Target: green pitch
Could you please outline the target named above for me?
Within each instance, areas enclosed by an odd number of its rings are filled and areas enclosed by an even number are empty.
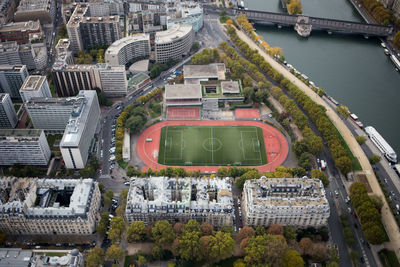
[[[244,166],[255,166],[267,164],[267,160],[263,136],[261,128],[253,126],[204,126],[195,125],[191,126],[166,126],[161,129],[161,134],[158,158],[158,162],[163,165],[188,166],[225,166],[229,165]]]

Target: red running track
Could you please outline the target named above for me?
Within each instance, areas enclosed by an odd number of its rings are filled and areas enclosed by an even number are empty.
[[[252,108],[246,109],[242,109],[238,108],[240,109],[235,109],[235,117],[238,119],[244,119],[259,118],[260,116],[259,110],[257,109],[250,109]]]
[[[168,108],[167,109],[167,118],[170,119],[200,119],[200,108],[196,107],[170,107]]]
[[[239,166],[242,167],[253,167],[262,172],[271,172],[273,171],[284,162],[288,154],[288,144],[283,134],[271,125],[255,121],[163,121],[148,128],[142,133],[137,142],[136,151],[138,155],[145,165],[141,170],[146,171],[150,168],[154,170],[157,170],[168,167],[158,163],[158,152],[161,132],[161,128],[165,126],[182,125],[214,125],[216,126],[235,125],[256,126],[262,128],[265,146],[268,162],[266,165],[256,166]],[[218,168],[227,166],[178,166],[184,168],[187,170],[199,170],[202,172],[217,172]],[[146,142],[146,138],[151,138],[153,142]]]

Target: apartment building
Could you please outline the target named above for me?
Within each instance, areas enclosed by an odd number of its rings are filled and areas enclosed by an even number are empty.
[[[27,78],[29,76],[28,71],[25,65],[0,65],[0,92],[4,93],[8,93],[13,99],[20,99],[21,97],[19,91],[24,82]]]
[[[21,59],[19,53],[19,46],[17,42],[16,41],[12,41],[10,42],[4,42],[0,43],[0,65],[5,65],[22,64]]]
[[[46,76],[34,75],[30,75],[24,82],[20,89],[20,94],[23,101],[24,102],[26,102],[35,97],[46,97],[50,98],[52,97],[49,85],[48,84]]]
[[[13,103],[12,103],[10,95],[6,93],[0,93],[0,128],[15,128],[15,127],[18,122],[18,118]]]
[[[84,96],[85,100],[74,107],[73,111],[66,126],[60,145],[61,154],[62,154],[66,168],[71,169],[81,169],[85,167],[89,155],[89,151],[96,129],[100,116],[100,109],[96,91],[80,91],[78,95],[79,97]]]
[[[5,165],[10,166],[14,164],[29,165],[47,165],[50,159],[51,153],[48,143],[43,130],[29,129],[0,129],[0,165]]]
[[[15,41],[19,44],[29,43],[33,39],[37,39],[43,37],[42,29],[39,20],[35,21],[29,20],[30,21],[17,22],[13,22],[0,26],[0,39],[2,42],[11,41]]]
[[[74,63],[73,59],[73,55],[70,47],[70,43],[69,39],[60,39],[55,47],[57,58],[55,61],[55,62],[60,61],[60,60],[65,61],[66,64],[73,65]],[[62,58],[64,59],[59,59]]]
[[[47,50],[46,46],[42,43],[28,44],[18,44],[15,40],[10,42],[4,42],[0,43],[0,65],[14,65],[18,64],[22,65],[26,65],[28,70],[39,70],[44,68],[47,64]]]
[[[53,22],[56,11],[56,1],[52,0],[20,0],[17,10],[14,14],[14,20],[17,22],[23,22],[29,20],[39,20],[43,24],[47,24]]]
[[[3,177],[0,181],[0,230],[7,233],[14,234],[53,235],[61,234],[74,235],[88,235],[94,232],[96,224],[96,216],[99,210],[101,199],[98,183],[91,179],[48,179],[26,178]]]
[[[97,64],[97,70],[100,78],[101,84],[101,88],[104,93],[109,96],[123,96],[127,94],[128,84],[126,76],[125,65],[116,65],[112,66],[107,64]]]
[[[150,34],[137,34],[135,35],[129,36],[118,40],[108,47],[105,53],[105,62],[114,65],[124,65],[137,59],[144,58],[148,58],[150,55],[151,46],[150,45]]]
[[[199,222],[208,222],[216,227],[229,226],[233,224],[234,207],[232,195],[232,187],[230,178],[219,179],[217,178],[179,178],[157,177],[151,177],[149,178],[132,178],[127,198],[127,203],[125,213],[126,219],[129,224],[134,221],[142,221],[146,224],[153,224],[160,220],[167,220],[172,223],[179,221],[184,223],[191,219],[195,219]]]
[[[178,24],[165,31],[160,32],[156,32],[155,37],[155,45],[156,61],[162,63],[166,63],[169,59],[178,60],[182,59],[186,55],[188,55],[193,44],[194,38],[194,33],[193,29],[191,25],[182,25]]]
[[[67,125],[72,112],[74,108],[81,105],[85,100],[85,96],[75,96],[77,97],[57,98],[31,98],[29,101],[25,102],[25,107],[33,124],[34,128],[39,129],[43,129],[47,133],[63,133]]]
[[[318,179],[314,179],[306,177],[300,178],[267,178],[264,176],[259,179],[249,180],[245,182],[243,191],[242,200],[243,224],[253,226],[269,226],[273,224],[277,224],[299,228],[316,227],[321,227],[327,225],[327,221],[330,215],[330,210],[329,205],[322,182]]]
[[[110,45],[114,42],[122,37],[122,32],[120,28],[119,16],[90,17],[89,7],[90,3],[79,3],[76,8],[67,24],[67,29],[72,51],[76,52],[90,48],[99,45]]]

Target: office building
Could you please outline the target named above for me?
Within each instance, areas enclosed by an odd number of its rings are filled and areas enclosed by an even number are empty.
[[[29,21],[19,22],[13,22],[0,26],[0,39],[2,42],[11,41],[15,41],[19,44],[29,43],[33,39],[40,39],[43,35],[42,29],[39,21],[33,21]]]
[[[127,203],[125,213],[126,220],[129,224],[135,221],[142,221],[146,224],[153,224],[160,220],[168,220],[171,224],[179,221],[185,223],[191,219],[195,219],[199,222],[208,222],[215,227],[232,226],[233,222],[234,208],[230,178],[221,179],[215,178],[179,178],[157,177],[151,177],[149,178],[132,178],[127,198]]]
[[[25,129],[0,129],[0,165],[5,165],[10,166],[14,164],[29,165],[47,165],[50,159],[51,154],[49,146],[43,130]]]
[[[8,177],[0,179],[0,230],[7,233],[14,234],[51,235],[88,235],[94,232],[96,224],[96,218],[99,210],[101,199],[98,183],[91,179],[52,179],[20,178]]]
[[[256,226],[260,225],[267,226],[277,224],[299,228],[316,227],[326,226],[330,213],[329,205],[322,182],[317,179],[312,179],[307,177],[299,178],[267,178],[264,176],[259,179],[245,181],[242,198],[243,225]]]
[[[18,122],[18,118],[13,103],[12,103],[10,95],[6,93],[0,93],[0,128],[15,128],[15,127]]]
[[[90,14],[89,9],[89,3],[79,3],[75,9],[67,25],[68,36],[71,43],[71,51],[76,52],[83,50],[99,45],[110,45],[114,42],[122,37],[122,32],[120,28],[119,16],[92,17],[88,16]]]
[[[0,43],[0,65],[5,65],[22,64],[21,59],[19,53],[19,46],[17,42],[15,41],[11,41],[9,42],[4,42]]]
[[[128,83],[127,81],[125,68],[123,65],[119,65],[111,66],[107,64],[97,64],[97,70],[100,78],[101,84],[101,89],[106,95],[111,96],[121,96],[126,95],[128,87]]]
[[[196,34],[203,26],[203,10],[199,3],[193,2],[178,2],[176,7],[170,9],[168,13],[169,14],[168,19],[168,24],[167,22],[168,29],[178,24],[185,25],[191,25]]]
[[[73,65],[74,64],[72,50],[71,52],[69,39],[60,39],[55,47],[57,57],[55,61],[56,62],[62,60],[60,61],[65,61],[65,63],[69,65]]]
[[[100,116],[100,109],[96,91],[80,91],[78,96],[84,96],[86,100],[75,107],[66,126],[63,137],[60,143],[60,148],[66,168],[71,169],[80,169],[84,168],[87,162],[89,151],[96,129]]]
[[[51,93],[47,80],[46,76],[32,75],[30,75],[24,82],[20,89],[20,94],[23,101],[24,102],[26,102],[35,97],[46,97],[51,98]]]
[[[47,133],[63,133],[68,122],[72,112],[76,106],[80,106],[85,100],[85,96],[75,96],[77,97],[57,98],[31,98],[29,101],[25,102],[25,107],[33,124],[34,128],[39,129],[43,129]]]
[[[178,60],[182,59],[186,55],[188,55],[193,44],[194,36],[194,32],[191,25],[174,25],[173,27],[165,31],[160,32],[156,32],[155,37],[155,45],[156,61],[162,63],[166,63],[169,59]]]
[[[47,66],[47,50],[46,46],[42,43],[28,44],[18,44],[15,40],[10,42],[6,42],[0,43],[0,65],[15,65],[17,64],[22,65],[26,65],[28,70],[41,70]]]
[[[16,99],[20,99],[21,97],[19,91],[24,82],[29,75],[27,69],[25,65],[0,65],[0,92],[10,94],[11,98]]]
[[[53,22],[56,10],[56,1],[52,0],[21,0],[17,9],[14,15],[14,21],[18,22],[30,20],[39,20],[43,24],[48,24]]]
[[[110,46],[108,48],[105,53],[105,62],[114,65],[124,65],[128,63],[128,62],[132,62],[138,59],[142,59],[150,57],[150,49],[151,51],[150,42],[150,34],[137,34],[135,35],[129,36],[116,41]]]

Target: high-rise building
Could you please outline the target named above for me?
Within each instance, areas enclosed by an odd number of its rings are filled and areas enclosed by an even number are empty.
[[[0,230],[7,233],[14,234],[31,234],[54,235],[60,234],[69,235],[87,235],[92,234],[95,230],[96,220],[100,205],[101,197],[97,182],[92,179],[46,179],[5,177],[0,180]]]
[[[108,47],[105,53],[105,62],[114,65],[124,65],[137,59],[142,58],[148,58],[150,55],[151,46],[150,48],[150,34],[137,34],[135,35],[129,36],[118,40]]]
[[[47,50],[46,46],[42,43],[28,44],[19,44],[15,41],[10,42],[6,42],[0,43],[0,65],[14,65],[18,64],[22,65],[26,65],[28,70],[40,70],[47,66]]]
[[[51,98],[51,93],[47,80],[46,76],[32,75],[30,75],[24,82],[20,89],[20,94],[23,101],[24,102],[28,102],[31,98],[36,97],[46,97]]]
[[[13,104],[9,95],[9,94],[4,93],[0,93],[0,128],[15,128],[15,127],[18,122],[18,118]]]
[[[25,65],[0,65],[0,92],[6,93],[10,94],[11,98],[16,99],[20,99],[21,97],[19,91],[24,82],[29,75],[27,69]]]
[[[98,71],[101,83],[101,88],[104,94],[111,96],[117,96],[126,95],[128,86],[127,81],[125,67],[124,65],[119,65],[111,66],[107,64],[97,64],[96,70]]]
[[[38,129],[42,129],[46,131],[46,133],[63,133],[71,115],[71,114],[75,107],[80,106],[85,100],[85,96],[76,96],[78,97],[58,98],[31,98],[29,101],[25,102],[25,107],[33,124],[34,128]]]
[[[51,153],[48,143],[43,130],[31,129],[0,129],[0,165],[5,165],[9,166],[14,164],[29,165],[47,165],[50,159]]]
[[[70,65],[74,64],[72,52],[71,52],[69,39],[60,39],[55,47],[57,58],[55,61],[60,61],[59,57],[63,57],[66,58],[61,61],[65,61],[65,63]]]
[[[17,42],[15,41],[11,41],[9,42],[4,42],[0,43],[0,65],[5,65],[22,64],[21,59],[19,53],[19,46]]]
[[[20,44],[29,43],[30,40],[35,39],[41,38],[43,35],[42,29],[39,21],[33,21],[29,21],[19,22],[13,22],[0,26],[0,39],[2,42],[11,41],[16,41]]]
[[[89,151],[96,129],[100,116],[100,109],[96,91],[80,91],[78,96],[84,96],[86,100],[74,108],[64,132],[63,138],[60,143],[60,148],[66,168],[71,169],[80,169],[84,168],[87,162]]]
[[[90,17],[89,7],[90,3],[82,3],[77,5],[67,25],[67,29],[72,51],[76,52],[90,48],[99,45],[110,45],[114,42],[122,37],[122,32],[120,28],[119,16]]]
[[[17,9],[14,15],[14,20],[18,22],[22,21],[33,20],[40,20],[41,24],[52,23],[54,19],[56,8],[56,1],[52,0],[21,0]]]
[[[165,31],[160,32],[156,32],[155,37],[155,45],[156,61],[162,63],[166,63],[169,59],[178,60],[182,59],[185,55],[189,54],[191,48],[193,44],[194,38],[194,32],[191,25],[180,25],[178,24]]]
[[[269,226],[273,224],[279,224],[285,226],[290,226],[299,228],[316,227],[321,227],[326,225],[330,214],[329,204],[325,194],[324,186],[320,180],[306,177],[300,178],[267,178],[264,176],[258,179],[247,180],[244,185],[242,198],[243,224],[253,226]]]
[[[184,223],[192,219],[202,222],[208,222],[216,227],[229,226],[233,225],[234,205],[232,195],[232,187],[230,178],[219,179],[215,178],[202,179],[196,178],[179,178],[157,177],[151,177],[149,178],[132,178],[130,183],[125,214],[126,219],[129,224],[134,221],[142,221],[146,224],[153,224],[160,220],[167,220],[172,223],[179,221]]]

